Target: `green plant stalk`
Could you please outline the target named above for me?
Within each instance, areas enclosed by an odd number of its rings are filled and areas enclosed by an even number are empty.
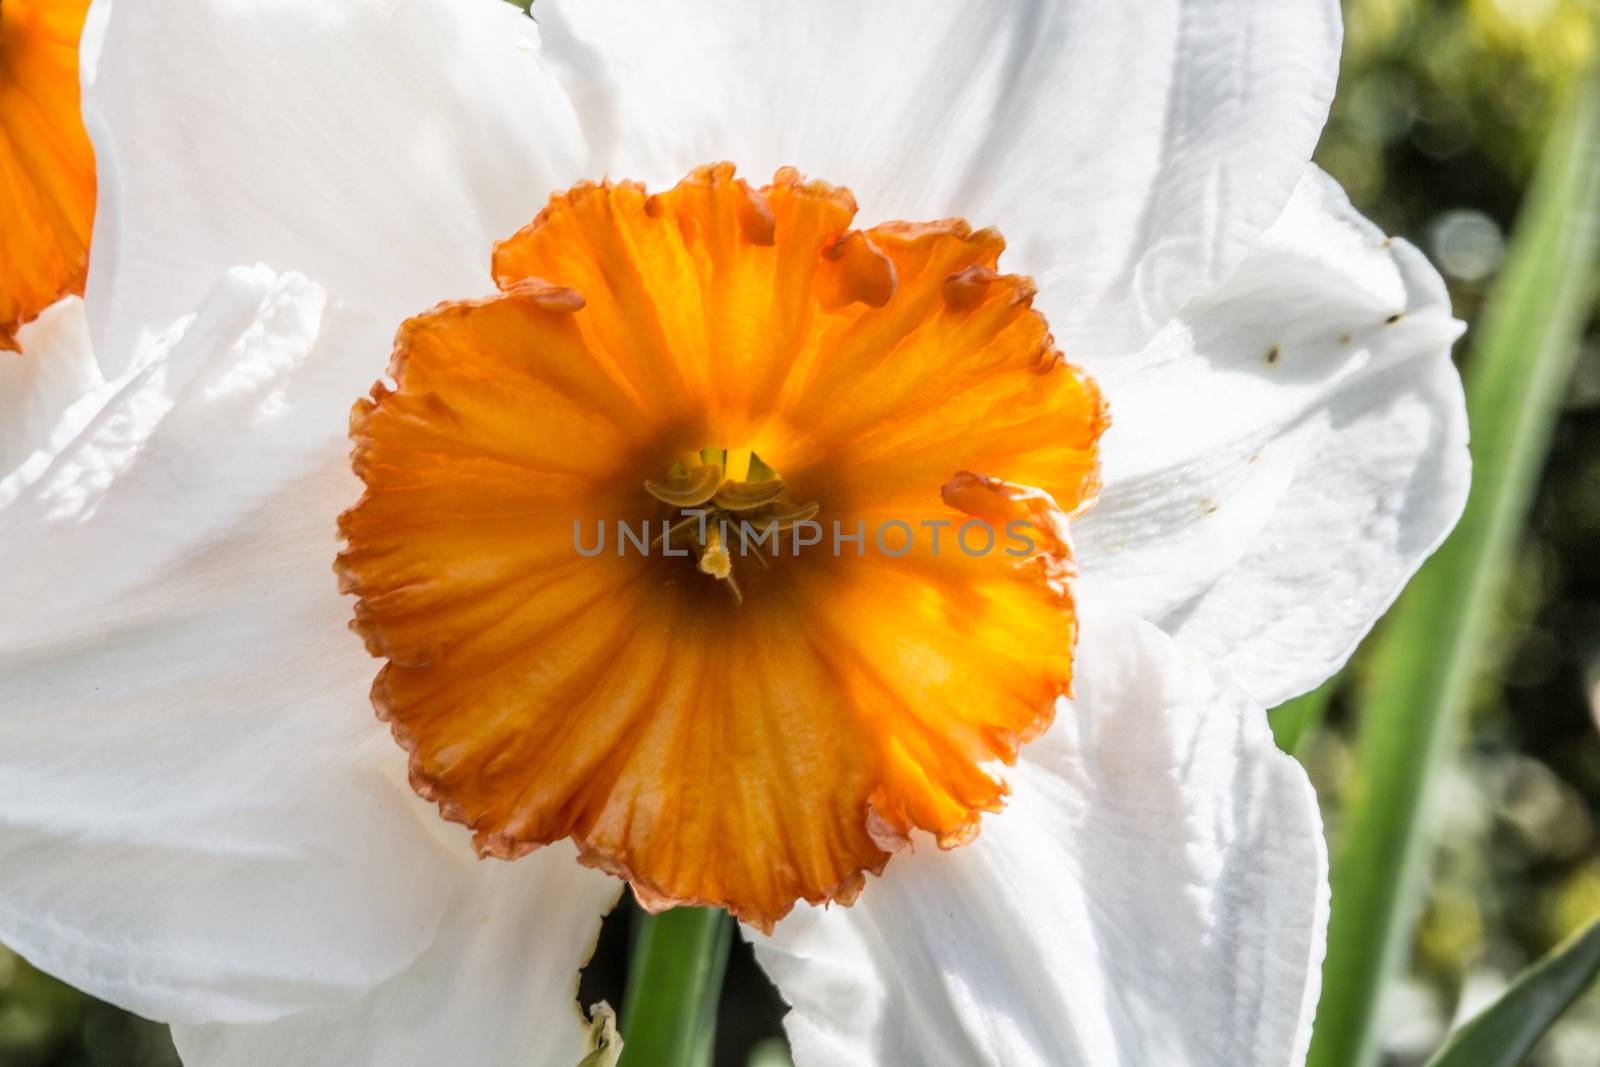
[[[1282,751],[1302,759],[1322,725],[1329,704],[1343,677],[1342,672],[1329,679],[1316,689],[1287,701],[1272,710],[1269,717],[1269,723],[1278,746]]]
[[[709,1067],[716,1026],[717,1007],[733,933],[731,920],[723,910],[711,908],[676,908],[654,916],[638,911],[634,917],[640,924],[634,944],[620,1025],[624,1044],[620,1062],[621,1067]]]
[[[1380,995],[1410,946],[1431,851],[1426,836],[1426,802],[1434,773],[1451,757],[1468,690],[1486,656],[1490,625],[1511,556],[1517,546],[1585,322],[1594,305],[1597,259],[1600,255],[1600,85],[1592,69],[1578,85],[1549,137],[1500,276],[1479,324],[1468,372],[1468,405],[1474,465],[1472,492],[1459,527],[1406,591],[1384,628],[1368,682],[1359,696],[1360,733],[1344,831],[1333,860],[1331,921],[1324,985],[1308,1067],[1367,1067],[1378,1055],[1376,1013]]]

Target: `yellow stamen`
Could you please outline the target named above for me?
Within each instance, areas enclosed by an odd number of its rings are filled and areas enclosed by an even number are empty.
[[[741,555],[754,555],[764,570],[769,567],[758,542],[770,530],[781,531],[816,515],[819,509],[816,503],[799,504],[788,498],[786,486],[775,470],[749,449],[702,448],[689,462],[674,462],[664,479],[645,480],[645,491],[672,510],[659,543],[671,546],[675,541],[692,541],[696,552],[698,571],[727,584],[738,604],[744,599],[733,573],[733,561],[722,531],[731,528],[740,537]],[[747,482],[730,476],[736,470],[761,477]],[[758,537],[755,546],[746,530],[746,524]]]

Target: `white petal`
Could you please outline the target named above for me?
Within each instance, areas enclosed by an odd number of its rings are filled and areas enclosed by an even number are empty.
[[[1316,800],[1301,768],[1275,749],[1260,709],[1140,619],[1086,617],[1078,659],[1078,696],[1011,771],[1015,794],[1005,812],[986,818],[978,840],[945,854],[925,842],[918,853],[898,856],[851,908],[799,909],[768,939],[753,937],[758,957],[793,1008],[786,1023],[799,1067],[870,1065],[1049,1067],[1283,1067],[1303,1061],[1319,983],[1327,913],[1326,858]]]
[[[102,383],[89,339],[82,300],[71,296],[56,303],[18,333],[23,353],[0,353],[0,480],[5,478],[22,465],[42,463],[59,420],[77,399]]]
[[[377,331],[363,357],[378,366],[400,321],[440,300],[487,294],[492,243],[529,221],[553,191],[578,173],[580,138],[565,95],[538,59],[536,25],[508,5],[487,0],[218,0],[200,5],[184,0],[99,1],[100,61],[85,95],[86,122],[96,149],[100,191],[88,294],[95,340],[108,374],[120,373],[141,336],[194,306],[217,275],[235,264],[263,261],[317,278],[331,291],[374,312]]]
[[[1333,91],[1340,36],[1338,8],[1331,0],[1146,0],[1140,3],[1034,2],[1016,4],[807,2],[562,0],[538,5],[548,56],[589,77],[583,93],[574,91],[599,171],[669,184],[691,165],[727,158],[758,179],[787,163],[856,192],[866,221],[964,216],[977,225],[997,225],[1011,242],[1004,266],[1036,277],[1055,335],[1069,355],[1133,350],[1191,297],[1222,282],[1287,202],[1320,132]]]
[[[315,403],[324,367],[313,349],[349,342],[318,286],[260,269],[230,274],[202,308],[145,350],[134,370],[86,400],[97,409],[74,417],[81,431],[38,471],[19,472],[0,485],[0,553],[8,568],[0,603],[0,939],[49,972],[142,1014],[168,1019],[266,1019],[360,993],[408,964],[428,945],[465,848],[446,849],[432,830],[438,820],[404,782],[404,760],[376,721],[366,695],[375,667],[345,625],[349,609],[329,568],[337,547],[332,516],[360,491],[348,469],[338,423]]]
[[[258,1025],[174,1027],[174,1037],[187,1067],[436,1067],[441,1064],[505,1067],[573,1067],[584,1055],[585,1028],[576,1002],[579,969],[593,952],[603,914],[615,903],[623,883],[577,864],[575,849],[563,843],[510,863],[484,861],[453,902],[436,943],[411,967],[354,1003]]]
[[[1464,397],[1448,351],[1463,327],[1451,317],[1445,286],[1420,252],[1402,240],[1389,240],[1357,214],[1332,180],[1312,169],[1283,217],[1225,287],[1191,305],[1137,357],[1090,362],[1111,403],[1113,426],[1103,441],[1106,487],[1096,507],[1075,526],[1084,602],[1130,609],[1159,622],[1188,648],[1219,661],[1246,690],[1267,707],[1313,687],[1335,671],[1453,525],[1464,504],[1469,478]]]

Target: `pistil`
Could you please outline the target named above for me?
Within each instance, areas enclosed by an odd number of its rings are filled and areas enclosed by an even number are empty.
[[[819,509],[816,503],[800,504],[790,498],[787,488],[776,472],[752,451],[745,479],[727,478],[729,449],[707,448],[674,463],[663,480],[646,480],[644,489],[673,512],[663,540],[669,545],[684,543],[695,549],[698,571],[724,583],[738,604],[744,600],[733,570],[733,559],[727,539],[730,529],[738,535],[741,557],[752,556],[765,568],[769,565],[760,548],[770,536],[774,549],[782,532],[815,516]]]

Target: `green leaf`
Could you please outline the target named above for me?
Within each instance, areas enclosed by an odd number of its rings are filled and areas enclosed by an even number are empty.
[[[1455,1031],[1426,1067],[1518,1067],[1562,1013],[1600,973],[1600,918],[1562,945],[1522,973],[1495,1002]]]
[[[1332,869],[1332,912],[1322,997],[1308,1067],[1364,1067],[1377,1057],[1376,1004],[1411,943],[1429,858],[1426,805],[1436,770],[1451,757],[1468,689],[1489,658],[1490,624],[1510,558],[1518,542],[1585,323],[1593,309],[1600,228],[1600,85],[1592,71],[1578,86],[1548,140],[1499,278],[1476,330],[1467,378],[1474,473],[1467,509],[1455,533],[1412,583],[1385,624],[1366,684],[1357,696],[1360,727],[1354,773]]]
[[[676,908],[657,915],[636,912],[639,927],[634,942],[621,1025],[625,1042],[620,1060],[621,1067],[709,1067],[716,1026],[717,1007],[732,937],[732,919],[720,908]]]

